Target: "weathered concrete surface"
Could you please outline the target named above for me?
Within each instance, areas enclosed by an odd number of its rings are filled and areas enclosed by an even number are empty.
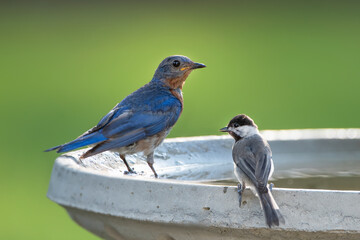
[[[284,189],[274,189],[273,194],[286,220],[286,224],[277,228],[267,229],[262,211],[258,201],[249,191],[245,191],[243,198],[243,207],[239,208],[237,202],[237,193],[235,187],[214,186],[182,181],[165,179],[153,179],[149,173],[146,163],[133,158],[134,168],[141,174],[134,176],[126,176],[121,171],[125,168],[113,153],[104,153],[85,160],[81,164],[77,158],[82,150],[61,156],[55,161],[48,193],[48,197],[66,208],[73,219],[85,228],[106,239],[139,239],[150,240],[173,239],[177,240],[248,239],[360,239],[360,191],[335,191]],[[232,141],[228,138],[218,137],[208,138],[185,138],[169,140],[157,151],[156,166],[162,177],[196,180],[217,179],[228,171],[232,172],[231,151]],[[308,157],[319,154],[323,157],[331,157],[326,151],[333,151],[339,159],[332,158],[328,165],[336,164],[343,159],[349,163],[350,171],[357,167],[358,162],[351,161],[358,156],[360,135],[351,141],[347,138],[330,139],[328,146],[325,138],[317,139],[307,139],[311,144],[300,138],[296,148],[296,144],[289,147],[289,141],[272,139],[271,146],[275,145],[274,158],[276,167],[279,167],[275,159],[282,153],[300,161],[296,154],[307,154],[301,151],[319,146],[315,154],[308,153]],[[344,147],[345,151],[340,148],[341,143],[346,143]],[[284,149],[281,143],[288,148]],[[288,167],[292,168],[291,161]],[[291,151],[296,151],[292,156]]]
[[[72,218],[82,226],[90,230],[97,235],[105,239],[128,240],[210,240],[247,240],[254,239],[258,240],[271,239],[284,239],[288,240],[297,239],[319,239],[334,240],[359,239],[359,235],[345,232],[345,231],[320,232],[298,231],[284,231],[280,229],[255,228],[251,229],[238,229],[222,227],[207,227],[200,225],[193,225],[165,223],[157,223],[149,221],[137,221],[129,219],[90,212],[73,208],[67,208]]]

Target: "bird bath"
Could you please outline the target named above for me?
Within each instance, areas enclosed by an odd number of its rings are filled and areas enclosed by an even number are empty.
[[[155,166],[160,178],[155,180],[143,157],[136,155],[128,158],[130,164],[138,174],[134,175],[126,175],[122,172],[127,169],[118,156],[113,153],[107,152],[79,161],[79,157],[84,150],[67,153],[58,157],[54,164],[47,196],[53,201],[64,207],[75,222],[95,234],[105,239],[148,240],[204,240],[221,239],[225,240],[246,239],[265,239],[269,238],[282,239],[360,239],[360,187],[353,191],[327,190],[276,188],[282,179],[304,179],[308,177],[326,178],[337,176],[359,179],[360,173],[360,129],[321,129],[317,130],[294,130],[262,131],[272,147],[275,167],[274,177],[275,186],[273,194],[286,221],[285,225],[270,229],[266,227],[263,212],[260,208],[258,199],[248,190],[244,191],[242,208],[238,207],[237,193],[234,179],[231,152],[233,140],[226,136],[211,136],[167,139],[155,152]]]

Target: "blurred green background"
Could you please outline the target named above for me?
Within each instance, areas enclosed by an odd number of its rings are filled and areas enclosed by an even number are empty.
[[[118,102],[130,93],[149,81],[161,60],[169,55],[182,54],[209,67],[191,73],[184,88],[185,109],[169,137],[219,134],[218,129],[226,124],[235,114],[244,113],[252,116],[261,129],[322,128],[360,128],[359,94],[360,82],[360,5],[350,1],[286,1],[282,2],[266,1],[174,1],[90,2],[50,1],[17,3],[12,1],[4,2],[0,6],[0,59],[1,149],[0,184],[1,188],[0,209],[0,239],[97,239],[73,223],[63,209],[46,198],[47,187],[56,153],[42,153],[44,149],[69,141],[91,127]]]

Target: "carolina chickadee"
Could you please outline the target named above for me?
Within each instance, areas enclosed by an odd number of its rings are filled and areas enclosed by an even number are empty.
[[[229,123],[227,127],[220,129],[220,131],[229,133],[235,140],[232,151],[235,174],[240,183],[238,184],[239,202],[239,207],[241,204],[241,199],[242,193],[247,185],[257,197],[259,197],[261,206],[264,211],[267,225],[270,227],[274,225],[279,226],[280,221],[283,225],[285,221],[279,210],[279,208],[274,199],[268,187],[268,180],[272,175],[274,168],[272,157],[272,153],[269,145],[259,132],[257,126],[251,118],[243,114],[234,117]]]

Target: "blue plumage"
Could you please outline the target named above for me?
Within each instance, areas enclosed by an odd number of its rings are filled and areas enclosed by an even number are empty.
[[[139,152],[143,152],[147,157],[147,162],[157,178],[157,175],[153,167],[153,154],[154,150],[164,139],[178,119],[181,114],[183,108],[182,87],[187,77],[193,69],[205,67],[205,65],[192,62],[189,58],[182,56],[171,56],[161,62],[152,80],[147,84],[131,94],[118,104],[106,115],[101,119],[97,125],[80,136],[76,139],[68,143],[51,148],[45,151],[57,150],[60,153],[69,151],[89,145],[94,146],[80,157],[84,158],[109,150],[119,152],[120,156],[128,168],[129,172],[133,172],[126,161],[125,155]]]
[[[66,144],[62,145],[61,146],[60,148],[56,147],[55,148],[57,149],[58,148],[57,152],[60,153],[66,152],[82,147],[100,142],[104,141],[107,139],[102,134],[98,132],[93,132],[95,133],[92,133],[83,137],[80,137]],[[55,149],[49,149],[51,150],[55,150]]]

